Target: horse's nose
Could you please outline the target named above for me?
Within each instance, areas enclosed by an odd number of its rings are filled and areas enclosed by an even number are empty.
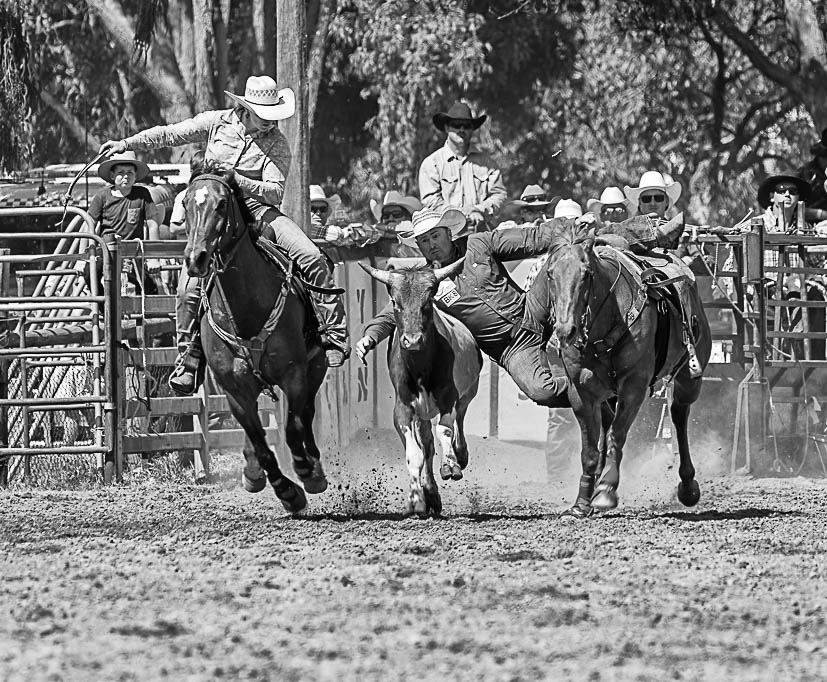
[[[404,333],[401,337],[401,343],[402,347],[408,350],[419,350],[422,346],[424,339],[424,335],[421,333]]]
[[[199,250],[201,251],[188,253],[185,258],[189,275],[195,277],[202,277],[207,274],[208,260],[208,255],[206,250]]]
[[[560,342],[561,346],[568,346],[573,344],[577,337],[577,329],[575,325],[571,324],[563,324],[559,323],[554,327],[555,334]]]

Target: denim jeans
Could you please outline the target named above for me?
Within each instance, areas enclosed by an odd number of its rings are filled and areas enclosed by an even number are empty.
[[[540,336],[521,328],[504,354],[500,362],[524,394],[535,403],[548,407],[571,407],[568,395],[570,382],[560,363],[550,364]]]

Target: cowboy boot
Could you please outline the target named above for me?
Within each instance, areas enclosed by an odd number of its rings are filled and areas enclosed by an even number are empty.
[[[203,379],[204,367],[204,361],[200,335],[200,324],[199,307],[201,280],[193,279],[179,287],[176,312],[177,342],[179,353],[175,363],[175,367],[168,380],[168,384],[172,390],[181,395],[192,395],[200,383],[199,376]]]
[[[346,324],[344,307],[340,296],[336,295],[320,294],[312,291],[311,299],[318,322],[322,348],[325,350],[326,362],[328,367],[341,367],[350,354],[350,348],[348,342],[348,332]]]

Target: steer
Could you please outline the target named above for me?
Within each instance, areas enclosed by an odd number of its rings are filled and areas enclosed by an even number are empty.
[[[468,405],[477,392],[482,362],[480,351],[472,335],[462,323],[434,308],[434,298],[442,281],[459,272],[463,264],[461,260],[448,266],[436,269],[424,266],[394,270],[381,270],[359,263],[371,276],[387,285],[394,310],[396,329],[388,355],[389,373],[395,389],[394,425],[404,445],[411,487],[407,513],[420,515],[441,514],[442,503],[433,474],[434,441],[431,420],[438,416],[437,431],[443,458],[440,474],[443,479],[459,480],[468,461],[468,452],[463,423]]]

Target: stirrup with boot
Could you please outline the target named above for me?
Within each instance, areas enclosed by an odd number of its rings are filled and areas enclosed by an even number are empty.
[[[175,368],[168,380],[168,384],[173,391],[180,395],[188,396],[193,394],[203,381],[205,368],[204,360],[200,345],[200,339],[194,336],[190,344],[180,353],[175,363]]]

